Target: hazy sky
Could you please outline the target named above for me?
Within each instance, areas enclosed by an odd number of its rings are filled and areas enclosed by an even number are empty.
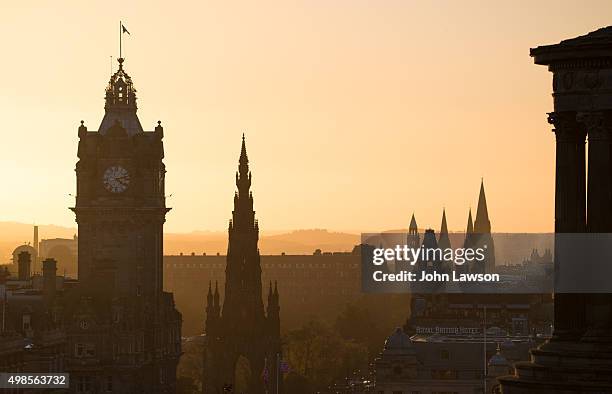
[[[82,118],[90,130],[96,130],[103,116],[104,90],[110,74],[110,57],[118,55],[118,23],[121,18],[132,34],[124,39],[125,67],[138,89],[139,116],[144,128],[151,131],[158,119],[165,127],[168,205],[174,208],[167,217],[166,231],[224,230],[231,213],[241,133],[246,131],[256,209],[262,230],[325,228],[333,230],[377,230],[406,227],[414,210],[419,226],[439,227],[442,206],[446,206],[450,229],[464,229],[469,206],[475,208],[480,180],[484,176],[493,231],[548,231],[553,229],[554,138],[545,116],[552,109],[551,76],[545,67],[533,65],[528,48],[583,34],[611,23],[612,2],[514,1],[505,2],[431,1],[179,2],[123,2],[41,1],[4,3],[0,11],[0,34],[2,46],[0,110],[2,186],[0,219],[75,226],[73,213],[66,208],[73,205],[78,124]]]

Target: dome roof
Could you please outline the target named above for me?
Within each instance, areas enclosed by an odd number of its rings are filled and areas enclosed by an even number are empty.
[[[411,354],[415,352],[414,347],[410,338],[403,330],[401,327],[397,327],[393,333],[389,336],[385,342],[384,351],[386,353],[392,352],[393,353],[404,353]]]
[[[35,259],[37,255],[36,253],[36,249],[32,246],[28,244],[18,246],[16,249],[15,248],[12,254],[14,263],[17,263],[19,254],[22,252],[28,252],[31,256],[32,259]]]

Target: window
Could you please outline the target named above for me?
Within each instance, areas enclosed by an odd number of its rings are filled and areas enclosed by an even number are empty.
[[[84,330],[88,329],[89,325],[87,321],[85,320],[81,320],[79,324],[80,328]]]
[[[107,376],[106,383],[106,391],[108,392],[112,392],[113,390],[113,377],[111,376]]]

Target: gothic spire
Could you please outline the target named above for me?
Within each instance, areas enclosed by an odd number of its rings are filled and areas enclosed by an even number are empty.
[[[413,212],[412,217],[410,222],[409,229],[407,239],[407,245],[410,245],[410,247],[416,248],[420,247],[420,237],[418,233],[418,228],[415,217],[415,216]]]
[[[238,195],[239,199],[249,196],[249,191],[251,184],[251,174],[249,170],[249,162],[246,147],[245,138],[244,133],[242,137],[241,153],[240,153],[238,170],[236,173],[236,185],[238,189]]]
[[[441,224],[439,238],[438,242],[438,246],[442,249],[450,248],[451,246],[449,237],[448,233],[447,222],[445,213],[445,209],[443,209],[442,221]]]
[[[491,231],[491,225],[489,219],[486,199],[483,180],[481,180],[481,184],[478,203],[475,221],[474,224],[474,232],[479,234],[490,233]]]
[[[414,233],[418,232],[418,227],[416,222],[414,213],[413,212],[409,227],[409,232],[411,233],[416,232]]]
[[[471,208],[470,207],[468,218],[466,234],[470,234],[474,232],[474,230],[472,218]]]

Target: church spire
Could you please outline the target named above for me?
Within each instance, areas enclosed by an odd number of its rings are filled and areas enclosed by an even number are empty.
[[[440,230],[438,243],[438,247],[442,249],[450,248],[452,246],[451,245],[448,233],[447,222],[445,211],[443,208],[443,212]]]
[[[480,234],[491,233],[491,226],[489,218],[483,180],[481,180],[481,184],[478,203],[475,221],[474,224],[474,232]]]
[[[414,213],[413,212],[411,219],[409,227],[409,233],[411,234],[418,233],[418,227],[416,222]]]
[[[418,232],[418,228],[415,217],[414,213],[413,213],[411,218],[407,239],[407,245],[408,245],[413,248],[417,248],[420,247],[420,237]]]
[[[474,230],[472,218],[471,207],[469,211],[466,233],[466,234],[470,234],[474,232]]]

